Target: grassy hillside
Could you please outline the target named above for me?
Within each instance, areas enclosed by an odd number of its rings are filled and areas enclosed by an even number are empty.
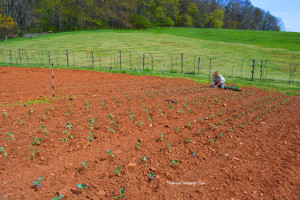
[[[181,72],[181,53],[184,53],[184,72],[192,73],[197,71],[198,58],[201,57],[200,71],[203,75],[207,75],[210,62],[212,58],[212,71],[218,70],[227,77],[231,76],[247,78],[251,78],[252,60],[256,58],[255,78],[260,79],[260,71],[261,59],[267,68],[263,76],[272,79],[288,81],[291,68],[296,68],[295,80],[300,81],[299,73],[300,55],[300,33],[278,32],[266,32],[236,30],[210,29],[178,28],[153,28],[146,30],[105,30],[70,32],[44,35],[30,38],[18,38],[0,42],[0,64],[7,63],[11,57],[12,64],[27,64],[31,66],[47,65],[48,61],[48,51],[50,51],[51,57],[51,61],[57,66],[66,66],[66,49],[69,49],[69,63],[70,67],[75,67],[92,66],[92,61],[95,68],[119,68],[119,63],[120,49],[122,52],[122,69],[129,68],[142,69],[143,61],[143,54],[145,54],[145,68],[153,68],[153,70],[170,69]],[[17,49],[23,49],[21,56]],[[8,52],[13,49],[12,55]],[[19,57],[23,59],[21,62]]]

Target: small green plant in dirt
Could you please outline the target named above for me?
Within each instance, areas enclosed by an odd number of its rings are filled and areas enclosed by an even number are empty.
[[[87,123],[88,127],[89,125],[90,130],[93,130],[94,128],[95,119],[93,118],[91,118],[90,123]]]
[[[124,192],[125,194],[125,187],[122,188],[120,194],[121,192],[121,198],[124,198],[125,197]],[[118,200],[120,198],[117,196],[113,196],[115,197],[113,198]]]
[[[47,120],[46,116],[43,114],[42,120],[45,121]]]
[[[202,123],[204,119],[202,118],[200,118],[200,120]]]
[[[144,163],[145,161],[145,166],[148,166],[146,157],[144,155],[143,158]]]
[[[66,114],[68,117],[71,113],[73,106],[73,104],[72,101],[68,107],[68,112],[67,110]]]
[[[233,131],[233,129],[231,128],[229,128],[229,131]]]
[[[82,167],[85,169],[87,169],[87,165],[89,161],[85,161],[87,162],[80,162],[82,163]]]
[[[109,128],[109,132],[110,131],[113,133],[117,132],[114,130],[116,129],[110,128]]]
[[[22,125],[26,123],[26,121],[25,121],[20,118],[18,120],[20,125]]]
[[[239,123],[239,127],[242,127],[240,128],[244,127],[244,124],[241,123],[240,125]]]
[[[106,105],[103,99],[102,98],[100,102],[103,106],[103,108],[106,108]]]
[[[216,139],[211,139],[208,141],[212,144],[214,144],[216,141]]]
[[[62,141],[64,141],[66,145],[69,145],[68,139],[67,138],[63,138]]]
[[[13,140],[14,142],[15,139],[14,134],[15,136],[15,132],[11,133],[10,132],[6,135],[9,137],[5,139],[8,140]]]
[[[152,122],[152,116],[149,116],[148,119],[150,122],[151,124]]]
[[[200,133],[200,135],[203,135],[203,130],[198,130],[198,133]]]
[[[178,113],[183,114],[184,114],[184,112],[181,108],[180,110],[179,108]]]
[[[224,133],[219,134],[223,137],[224,137]]]
[[[90,104],[89,103],[86,99],[86,110],[87,112],[91,112],[91,109],[92,105]]]
[[[161,141],[165,140],[164,139],[164,134],[162,132],[161,137]]]
[[[131,115],[130,113],[130,121],[133,121],[134,120],[134,116],[135,116],[133,112]]]
[[[42,138],[35,137],[33,143],[32,142],[33,145],[37,144],[37,145],[41,144]]]
[[[29,150],[31,155],[28,156],[28,158],[33,158],[34,159],[40,151],[40,150],[35,151],[34,147],[35,146],[31,145],[31,149],[26,149]]]
[[[121,175],[121,170],[119,166],[117,166],[116,170],[113,172],[119,176]]]
[[[44,112],[46,112],[46,114],[50,115],[50,110],[48,109]]]
[[[186,138],[186,142],[191,142],[192,140],[192,138]]]
[[[6,111],[5,110],[2,115],[4,115],[7,119],[8,115]]]
[[[223,125],[225,123],[222,121],[220,121],[220,125]]]
[[[189,128],[192,128],[192,123],[189,122],[187,125]]]
[[[177,133],[179,132],[179,130],[177,126],[174,128]]]
[[[170,141],[168,144],[168,149],[171,150],[174,148],[172,147]]]
[[[26,114],[27,120],[30,120],[30,117],[27,111]]]
[[[114,157],[114,154],[110,151],[112,150],[107,149],[109,150],[105,153],[107,153],[113,157]]]
[[[33,182],[34,186],[42,187],[40,186],[42,185],[41,182],[43,178],[44,177],[39,177],[38,180]]]
[[[171,163],[177,165],[178,165],[179,161],[177,160],[172,160]]]
[[[53,197],[52,200],[61,200],[64,196],[65,195],[61,195],[58,197]]]
[[[87,185],[84,183],[80,184],[78,184],[77,187],[83,189],[83,192],[86,187],[87,189]]]
[[[135,149],[140,149],[140,147],[141,141],[138,141],[137,146],[136,144]]]
[[[192,152],[192,156],[195,157],[198,152],[199,151],[194,151],[196,152]]]
[[[4,152],[4,156],[7,156],[7,153],[5,149],[1,146],[0,147],[0,152]]]
[[[152,181],[155,177],[155,174],[152,172],[150,172],[149,175],[150,175],[150,179],[152,179]]]
[[[141,128],[143,126],[143,122],[137,121],[137,126]]]
[[[46,134],[47,137],[49,134],[48,130],[47,129],[43,123],[41,126],[42,128],[39,129],[42,131],[44,130]]]
[[[95,133],[91,131],[89,131],[90,136],[85,138],[89,139],[89,141],[92,141],[94,139],[95,135]]]
[[[169,103],[171,102],[168,101],[168,107],[172,109],[173,107],[173,105]]]
[[[72,127],[76,124],[74,123],[67,123],[67,125],[68,131],[64,131],[61,133],[65,134],[66,133],[71,139],[75,138],[71,135],[71,131]]]

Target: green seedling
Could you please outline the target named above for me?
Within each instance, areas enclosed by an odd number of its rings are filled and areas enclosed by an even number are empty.
[[[101,99],[100,103],[103,104],[103,108],[107,108],[106,107],[105,103],[103,99]]]
[[[192,124],[189,122],[187,126],[190,128],[192,128]]]
[[[172,160],[171,163],[177,165],[178,165],[179,161],[177,160]]]
[[[241,123],[240,125],[239,123],[239,127],[243,128],[241,127],[245,126]]]
[[[179,108],[178,113],[183,114],[184,114],[184,112],[181,108],[180,110]]]
[[[31,144],[31,149],[26,149],[29,150],[31,153],[32,154],[27,157],[30,158],[32,157],[34,159],[36,156],[40,151],[41,150],[35,151],[33,144],[32,146]]]
[[[85,187],[86,189],[87,187],[88,186],[84,183],[80,184],[77,185],[78,188],[82,188],[84,192]]]
[[[163,141],[164,137],[163,132],[161,135],[161,141]]]
[[[136,116],[132,113],[131,115],[130,113],[130,121],[133,121],[134,120],[134,116]]]
[[[30,110],[30,113],[34,113],[34,109],[32,107]]]
[[[223,125],[224,122],[222,121],[220,121],[220,125]]]
[[[224,137],[224,133],[221,133],[221,136]]]
[[[6,111],[5,110],[2,115],[4,115],[7,119],[8,115]]]
[[[155,174],[151,172],[149,174],[151,179],[153,180],[155,178]]]
[[[177,126],[174,128],[176,132],[179,132],[179,130]]]
[[[64,131],[62,132],[63,134],[67,133],[67,134],[71,139],[75,138],[71,135],[71,131],[72,127],[76,124],[74,122],[73,124],[67,123],[67,125],[68,131]]]
[[[7,134],[8,138],[5,139],[7,140],[15,140],[14,136],[15,132],[11,133],[9,133]]]
[[[26,112],[26,113],[27,120],[31,120],[30,119],[28,112]]]
[[[216,142],[216,139],[213,139],[209,140],[210,143],[213,144]]]
[[[48,108],[46,111],[46,114],[50,115],[50,110]]]
[[[201,136],[203,134],[203,130],[198,130],[198,134],[199,132]]]
[[[115,115],[114,117],[110,112],[109,117],[111,121],[111,125],[112,124],[114,123],[114,119]]]
[[[204,119],[202,118],[200,118],[200,120],[202,123]]]
[[[82,167],[85,169],[87,169],[87,165],[89,161],[85,161],[87,162],[82,162]]]
[[[87,123],[88,126],[90,126],[90,130],[93,130],[94,128],[95,119],[93,118],[91,118],[90,123]]]
[[[172,150],[173,148],[171,145],[171,143],[169,141],[168,146],[169,150]]]
[[[66,145],[69,145],[68,139],[67,138],[63,138],[62,141],[64,141]]]
[[[42,120],[46,121],[47,120],[45,115],[43,115]]]
[[[214,118],[214,114],[211,114],[211,117]]]
[[[4,156],[7,156],[7,153],[5,149],[1,146],[0,147],[0,152],[4,152]]]
[[[196,152],[192,152],[192,156],[195,157],[198,152],[199,151],[194,151]]]
[[[137,121],[137,125],[141,128],[143,124],[143,122]]]
[[[114,157],[114,154],[110,151],[112,150],[107,149],[109,150],[105,153],[107,153],[113,157]]]
[[[192,140],[192,138],[186,138],[186,142],[191,142]]]
[[[41,144],[42,138],[38,138],[36,136],[32,144],[34,145],[37,144],[37,145]]]
[[[119,176],[121,175],[120,171],[120,167],[118,165],[116,169],[114,172],[115,173]]]
[[[94,139],[95,133],[91,131],[89,131],[90,137],[85,137],[88,139],[90,140],[88,141],[92,141]]]
[[[27,122],[23,120],[22,122],[21,118],[18,119],[20,125],[22,125],[26,123]]]
[[[188,108],[188,112],[190,113],[193,113],[193,111]]]
[[[41,127],[40,130],[44,130],[46,134],[47,137],[49,134],[48,130],[47,129],[44,124],[41,125],[42,129]]]
[[[125,187],[124,186],[121,190],[121,197],[124,198],[125,196],[124,195],[125,191]]]
[[[150,122],[151,124],[152,122],[152,116],[149,116],[148,119]]]
[[[50,108],[53,112],[55,109],[51,106],[50,107]]]
[[[141,142],[139,141],[135,147],[136,149],[140,149],[140,146]]]
[[[233,131],[233,129],[231,128],[229,128],[229,131]]]
[[[214,124],[211,125],[212,129],[217,129],[218,127]]]
[[[33,182],[34,185],[40,187],[41,187],[42,183],[41,185],[41,182],[43,178],[44,177],[39,177],[38,180]]]
[[[148,166],[146,157],[144,155],[143,158],[144,163],[145,161],[145,166]]]
[[[109,132],[110,131],[113,133],[115,133],[115,129],[111,128],[109,128]]]
[[[87,100],[86,101],[86,108],[87,112],[91,112],[91,110],[92,104],[91,106]]]
[[[168,107],[172,109],[173,107],[173,105],[169,103],[171,102],[168,101]]]
[[[52,200],[61,200],[64,196],[65,195],[61,195],[58,197],[53,197]]]

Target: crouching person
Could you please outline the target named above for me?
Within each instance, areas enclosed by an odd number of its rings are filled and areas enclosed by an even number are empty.
[[[219,71],[215,71],[214,74],[214,79],[213,86],[214,88],[218,87],[222,89],[224,89],[225,85],[225,79],[222,75],[217,72]]]

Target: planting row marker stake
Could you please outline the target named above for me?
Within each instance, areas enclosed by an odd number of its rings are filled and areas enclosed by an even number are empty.
[[[53,66],[53,62],[52,65],[52,73],[53,87],[53,100],[55,98],[54,91],[54,79]]]

